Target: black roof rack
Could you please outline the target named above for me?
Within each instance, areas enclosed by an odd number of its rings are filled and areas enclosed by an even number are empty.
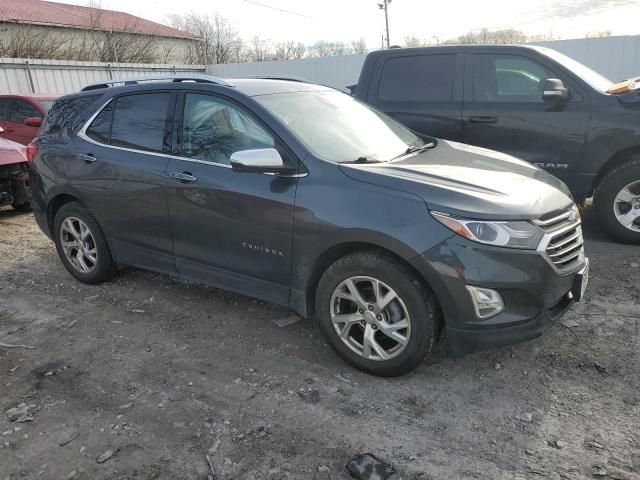
[[[172,75],[170,76],[165,76],[145,77],[122,79],[115,79],[96,83],[88,85],[82,88],[81,91],[87,91],[106,88],[119,86],[134,85],[143,83],[160,82],[186,82],[207,83],[231,87],[235,86],[224,79],[207,75]]]
[[[296,76],[276,75],[255,75],[257,76],[252,76],[236,77],[238,78],[257,79],[274,80],[291,81],[305,83],[315,84],[316,82],[305,78]]]

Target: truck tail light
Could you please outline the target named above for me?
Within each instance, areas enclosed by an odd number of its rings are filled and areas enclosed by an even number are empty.
[[[38,151],[38,146],[34,144],[28,144],[26,148],[26,154],[27,160],[30,164],[31,163],[35,157]]]

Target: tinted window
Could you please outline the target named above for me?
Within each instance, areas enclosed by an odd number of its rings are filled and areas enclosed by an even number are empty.
[[[40,106],[47,112],[51,109],[54,103],[54,100],[39,99],[37,100]]]
[[[441,55],[405,56],[388,59],[384,64],[379,85],[379,99],[389,101],[446,101],[452,99],[455,74],[456,56],[451,54]]]
[[[166,120],[169,112],[171,93],[148,93],[119,97],[116,101],[111,130],[111,145],[146,151],[162,152],[165,142]]]
[[[184,116],[182,132],[182,155],[189,158],[194,158],[224,164],[230,164],[230,157],[232,153],[244,150],[266,148],[272,148],[275,144],[274,138],[262,127],[242,108],[230,102],[220,98],[208,95],[186,93],[185,97]]]
[[[100,113],[99,113],[86,131],[87,136],[101,143],[110,144],[111,128],[113,113],[113,106],[114,102],[110,102],[106,107],[102,109]]]
[[[11,101],[10,99],[0,99],[0,120],[7,120],[8,118],[9,113],[9,109]]]
[[[545,79],[555,77],[552,73],[540,64],[527,58],[514,55],[493,55],[475,54],[473,58],[473,83],[474,99],[478,101],[501,102],[542,102],[542,90]]]
[[[14,100],[11,106],[9,121],[21,123],[27,118],[34,117],[42,118],[42,114],[31,104],[25,101],[19,100]]]
[[[88,106],[100,96],[98,95],[92,95],[60,100],[56,101],[46,116],[39,134],[44,135],[61,134],[66,131],[68,135],[73,134],[79,128],[86,117],[80,115],[83,111]]]

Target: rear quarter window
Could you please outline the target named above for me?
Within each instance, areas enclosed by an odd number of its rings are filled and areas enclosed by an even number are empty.
[[[89,95],[87,96],[75,97],[57,100],[53,105],[46,116],[40,131],[39,135],[61,135],[65,134],[69,136],[73,135],[79,130],[86,119],[86,115],[81,115],[92,103],[100,97],[100,95]]]
[[[433,54],[431,55],[418,55],[397,57],[386,60],[383,66],[380,79],[378,93],[380,100],[387,101],[450,101],[453,97],[453,92],[455,76],[456,54]]]

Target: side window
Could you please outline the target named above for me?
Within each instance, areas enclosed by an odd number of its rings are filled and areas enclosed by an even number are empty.
[[[66,132],[69,135],[73,134],[81,125],[83,118],[80,113],[101,95],[88,95],[55,101],[48,111],[40,131],[40,135],[52,135],[56,134],[60,135]]]
[[[378,94],[380,99],[384,101],[447,101],[452,100],[455,76],[456,54],[438,54],[436,55],[420,55],[391,58],[384,63],[381,75]]]
[[[124,147],[139,150],[144,150],[154,152],[162,152],[167,134],[166,124],[171,102],[172,94],[164,93],[148,93],[123,96],[116,99],[111,128],[110,145]]]
[[[474,54],[472,62],[474,100],[480,102],[542,102],[542,90],[545,78],[557,78],[554,74],[538,63],[528,58],[515,55],[502,55]]]
[[[0,99],[0,121],[4,121],[8,120],[9,114],[9,109],[11,101],[11,99]]]
[[[112,119],[113,115],[113,100],[107,106],[103,108],[99,114],[95,118],[88,129],[85,131],[87,136],[101,143],[108,144],[110,143]]]
[[[224,164],[230,164],[230,155],[237,151],[274,147],[275,140],[250,114],[240,107],[224,99],[210,95],[186,93],[185,100],[182,130],[181,134],[182,144],[182,156],[197,159]]]
[[[35,117],[42,118],[42,114],[31,104],[25,101],[19,100],[14,100],[12,104],[9,117],[9,121],[18,123],[22,123],[26,118]]]

